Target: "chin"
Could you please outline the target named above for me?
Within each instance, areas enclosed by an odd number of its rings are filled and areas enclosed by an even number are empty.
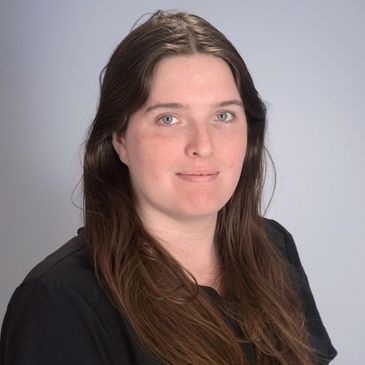
[[[183,218],[187,219],[192,218],[200,218],[214,216],[223,208],[226,203],[226,201],[222,202],[213,204],[189,204],[189,207],[185,206],[185,207],[181,206],[177,209],[175,210],[175,214],[173,215]]]

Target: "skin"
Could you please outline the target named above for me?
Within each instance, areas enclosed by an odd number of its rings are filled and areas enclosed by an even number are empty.
[[[113,145],[121,161],[127,165],[130,172],[131,182],[137,197],[137,209],[147,229],[161,241],[173,256],[195,276],[199,284],[213,286],[217,275],[218,260],[213,243],[214,233],[218,211],[225,205],[232,195],[239,180],[246,151],[247,139],[247,123],[241,98],[231,71],[227,63],[221,59],[211,55],[196,54],[187,56],[176,56],[162,59],[155,67],[152,77],[150,94],[146,103],[130,117],[128,126],[124,135],[113,134]]]

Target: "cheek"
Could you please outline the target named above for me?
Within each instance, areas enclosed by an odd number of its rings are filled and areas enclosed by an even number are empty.
[[[148,167],[148,158],[149,154],[146,148],[148,145],[144,143],[144,139],[139,136],[138,133],[132,133],[135,131],[128,130],[129,134],[127,136],[127,143],[126,148],[128,164],[128,167],[132,184],[133,185],[140,185],[140,182],[146,178],[146,167]]]
[[[144,180],[139,182],[141,184],[151,182],[161,176],[158,173],[166,166],[171,166],[171,160],[173,160],[173,150],[166,141],[161,141],[160,139],[152,138],[147,135],[145,136],[136,136],[131,141],[131,147],[129,150],[129,159],[130,163],[129,166],[132,177]]]
[[[245,156],[246,152],[247,142],[247,138],[245,134],[238,133],[226,139],[224,144],[225,146],[222,152],[222,154],[227,162],[227,167],[235,172],[240,174]]]

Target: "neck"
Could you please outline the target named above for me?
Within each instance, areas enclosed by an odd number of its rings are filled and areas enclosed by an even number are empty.
[[[165,216],[153,217],[140,214],[143,223],[145,227],[178,262],[194,276],[199,285],[211,286],[219,290],[217,281],[219,277],[218,263],[219,261],[214,242],[214,235],[216,226],[217,214],[204,217],[194,217],[194,219],[184,220]]]

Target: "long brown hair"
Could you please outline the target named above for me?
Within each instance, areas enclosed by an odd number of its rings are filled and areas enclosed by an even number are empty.
[[[87,242],[98,280],[114,305],[129,320],[145,348],[166,364],[223,365],[248,364],[240,346],[240,342],[222,315],[222,311],[237,322],[246,340],[255,346],[257,364],[312,365],[301,302],[282,257],[266,231],[260,208],[264,178],[266,109],[255,88],[247,67],[235,48],[223,34],[202,18],[187,13],[158,11],[136,28],[119,44],[101,75],[101,92],[99,106],[87,138],[84,162],[84,216]],[[222,58],[230,66],[245,107],[248,129],[247,151],[240,179],[234,194],[218,215],[215,240],[222,264],[222,281],[226,292],[220,304],[213,303],[198,285],[194,277],[181,266],[144,227],[135,209],[135,203],[127,166],[120,161],[112,146],[112,133],[124,133],[128,125],[128,117],[145,103],[149,94],[151,76],[155,66],[162,58],[197,53],[207,54]]]

